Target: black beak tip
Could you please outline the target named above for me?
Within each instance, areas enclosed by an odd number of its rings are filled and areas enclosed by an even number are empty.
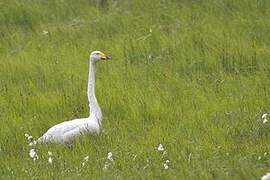
[[[107,61],[108,60],[111,60],[111,56],[106,56]]]

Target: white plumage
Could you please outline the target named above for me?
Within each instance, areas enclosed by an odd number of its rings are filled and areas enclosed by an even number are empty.
[[[97,134],[101,131],[102,114],[95,95],[95,70],[96,62],[101,60],[111,59],[103,53],[99,51],[94,51],[90,54],[89,65],[89,69],[88,88],[87,92],[89,103],[90,112],[90,116],[87,118],[76,119],[68,121],[63,122],[52,127],[42,136],[38,140],[39,143],[62,143],[66,144],[72,142],[73,139],[83,134]]]

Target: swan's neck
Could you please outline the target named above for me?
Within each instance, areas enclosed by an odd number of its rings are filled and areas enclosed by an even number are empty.
[[[87,91],[89,103],[90,111],[90,116],[95,116],[97,120],[101,123],[102,117],[101,109],[100,108],[97,101],[95,94],[95,70],[96,64],[91,59],[89,65],[90,66],[89,69],[88,86],[88,91]]]

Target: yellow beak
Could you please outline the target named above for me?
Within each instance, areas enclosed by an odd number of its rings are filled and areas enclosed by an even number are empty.
[[[101,59],[103,60],[107,60],[111,59],[111,57],[106,55],[103,53],[101,53]]]

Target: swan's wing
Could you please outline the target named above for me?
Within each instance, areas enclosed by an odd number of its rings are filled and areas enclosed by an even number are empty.
[[[79,127],[75,127],[77,128],[74,128],[69,131],[68,131],[60,136],[57,142],[66,143],[64,144],[69,143],[73,140],[80,135],[81,135],[85,132],[85,128]]]
[[[91,121],[89,122],[84,124],[76,127],[68,131],[67,131],[58,138],[55,142],[58,142],[66,144],[72,142],[75,138],[80,136],[84,134],[92,134],[96,133],[98,134],[100,130],[99,127],[99,125],[93,121]]]
[[[56,140],[61,139],[61,138],[65,133],[75,131],[77,129],[83,128],[85,126],[86,122],[86,118],[82,118],[84,119],[77,119],[69,121],[66,121],[56,125],[50,128],[38,141],[41,142],[50,142]]]

